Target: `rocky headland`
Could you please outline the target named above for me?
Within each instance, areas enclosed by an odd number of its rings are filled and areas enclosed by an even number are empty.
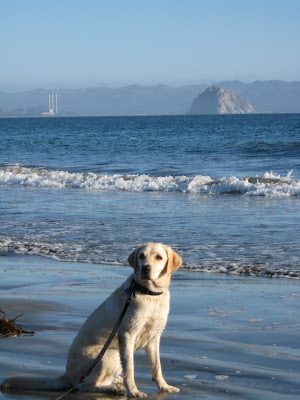
[[[245,99],[236,95],[230,91],[218,86],[214,85],[208,88],[195,99],[187,113],[191,115],[216,114],[244,114],[255,113],[253,106]]]

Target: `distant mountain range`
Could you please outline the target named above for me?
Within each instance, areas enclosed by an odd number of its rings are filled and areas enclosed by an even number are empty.
[[[102,87],[82,89],[59,89],[52,91],[40,89],[16,93],[0,92],[0,116],[29,115],[36,116],[48,111],[48,96],[50,92],[58,95],[58,115],[88,115],[92,116],[111,115],[167,115],[186,114],[195,98],[211,85],[202,84],[174,87],[163,85],[149,86],[133,85],[117,88]],[[300,113],[300,82],[266,81],[256,81],[248,84],[238,81],[218,82],[217,85],[228,90],[248,101],[254,108],[257,113]]]

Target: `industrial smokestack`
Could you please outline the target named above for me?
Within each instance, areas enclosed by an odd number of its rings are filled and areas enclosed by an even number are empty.
[[[52,113],[54,113],[54,96],[52,92]]]
[[[56,115],[58,113],[57,100],[57,92],[56,95]]]
[[[50,107],[51,109],[50,104],[50,92],[49,95],[49,114],[50,112]]]

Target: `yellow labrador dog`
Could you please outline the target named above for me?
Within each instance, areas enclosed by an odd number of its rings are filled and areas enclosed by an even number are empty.
[[[69,349],[66,372],[63,376],[53,380],[18,377],[8,379],[2,383],[1,390],[6,391],[15,389],[46,390],[67,390],[75,386],[79,391],[121,393],[125,390],[130,397],[139,398],[148,396],[137,388],[134,377],[134,352],[144,347],[151,370],[153,380],[157,383],[159,390],[166,392],[179,392],[178,388],[168,385],[163,377],[160,360],[159,348],[161,335],[166,325],[169,309],[170,296],[169,287],[172,272],[178,269],[182,263],[180,256],[174,252],[171,248],[159,243],[147,243],[139,247],[130,254],[128,260],[130,265],[134,269],[134,273],[91,314],[82,326]],[[105,343],[125,305],[130,290],[134,292],[132,303],[128,309],[115,337],[103,357],[89,376],[83,383],[79,384],[80,379],[91,366]],[[123,378],[119,375],[123,372]]]

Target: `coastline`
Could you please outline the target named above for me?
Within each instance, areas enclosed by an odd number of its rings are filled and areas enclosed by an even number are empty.
[[[179,270],[174,275],[171,285],[171,309],[167,326],[163,334],[161,344],[161,356],[164,375],[168,383],[180,387],[181,393],[166,396],[171,399],[214,399],[219,398],[293,400],[300,396],[300,346],[299,342],[300,324],[299,308],[300,282],[295,280],[215,275],[183,270]],[[0,338],[0,381],[8,377],[21,374],[36,376],[56,377],[64,372],[67,350],[77,331],[85,319],[131,272],[131,267],[123,267],[65,262],[31,256],[11,255],[0,257],[0,308],[11,318],[24,313],[17,323],[25,329],[37,331],[33,337]],[[151,376],[144,351],[138,351],[135,357],[135,371],[137,386],[154,399],[158,398],[156,385],[151,380]],[[49,392],[22,393],[12,395],[0,394],[0,399],[49,398]],[[81,393],[79,398],[116,398],[108,395],[102,396]]]

